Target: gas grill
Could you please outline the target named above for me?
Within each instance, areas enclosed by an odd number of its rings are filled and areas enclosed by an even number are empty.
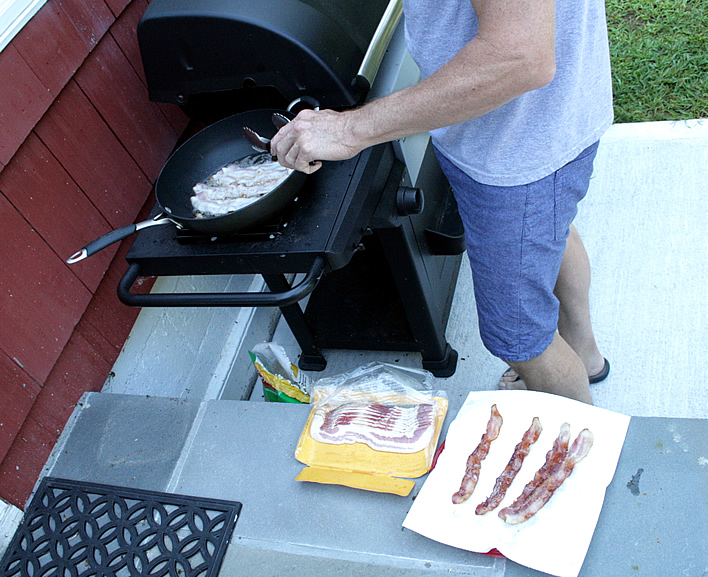
[[[465,244],[456,204],[427,137],[415,137],[403,142],[382,144],[366,150],[350,160],[324,163],[320,170],[309,176],[293,204],[264,224],[235,234],[215,237],[161,226],[141,229],[127,255],[129,267],[118,287],[119,297],[126,305],[144,307],[230,306],[278,306],[302,350],[299,365],[305,370],[322,370],[327,365],[321,349],[420,351],[424,368],[441,377],[450,376],[456,369],[457,353],[444,338],[450,307]],[[199,125],[204,126],[239,112],[256,109],[296,109],[305,105],[343,110],[398,89],[410,74],[400,20],[401,2],[322,0],[152,0],[138,27],[138,36],[151,100],[178,104]],[[262,274],[270,293],[235,293],[135,294],[130,289],[140,276]]]

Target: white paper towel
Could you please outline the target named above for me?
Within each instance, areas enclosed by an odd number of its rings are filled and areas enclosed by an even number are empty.
[[[553,395],[529,391],[471,392],[448,430],[444,449],[404,521],[403,526],[429,538],[462,549],[483,553],[495,548],[509,559],[537,570],[561,577],[578,577],[603,504],[606,488],[613,477],[629,423],[630,417]],[[545,506],[532,518],[518,525],[507,525],[498,515],[499,510],[513,502],[543,463],[564,422],[571,424],[571,444],[581,430],[587,428],[594,434],[594,443],[587,457],[581,461]],[[483,516],[475,515],[475,507],[489,496],[498,476],[504,469],[518,443],[535,416],[540,419],[543,431],[529,453],[500,506]],[[478,484],[469,500],[459,505],[452,504],[452,495],[458,490],[465,471],[467,458],[476,447],[485,432],[492,404],[496,404],[504,420],[498,438],[492,442],[488,456],[482,463]]]

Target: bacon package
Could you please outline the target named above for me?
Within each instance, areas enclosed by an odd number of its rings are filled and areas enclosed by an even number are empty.
[[[368,490],[407,495],[415,484],[410,479],[420,477],[430,469],[448,404],[444,392],[433,390],[434,377],[427,371],[403,368],[383,363],[372,363],[348,373],[331,378],[318,380],[312,387],[312,409],[301,435],[295,454],[296,458],[308,466],[298,475],[297,480],[344,485]]]

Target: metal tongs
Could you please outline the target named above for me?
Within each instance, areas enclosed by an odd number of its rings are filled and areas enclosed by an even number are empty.
[[[251,143],[253,149],[259,152],[267,152],[272,155],[273,160],[277,160],[277,158],[271,154],[270,147],[271,140],[260,135],[255,131],[248,127],[243,127],[243,132],[245,136]],[[289,119],[283,115],[278,113],[273,113],[271,120],[278,130],[289,123]]]
[[[243,127],[243,132],[245,136],[251,143],[253,149],[259,152],[265,152],[269,153],[274,161],[277,161],[277,157],[271,153],[270,146],[271,140],[260,135],[255,131],[248,127]],[[288,118],[282,114],[278,113],[272,113],[271,120],[278,130],[290,122]],[[318,161],[312,161],[308,162],[312,166],[316,165]]]

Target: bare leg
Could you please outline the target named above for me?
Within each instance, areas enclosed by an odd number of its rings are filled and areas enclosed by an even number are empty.
[[[550,346],[539,356],[528,361],[509,363],[512,368],[522,377],[527,389],[560,395],[590,404],[593,404],[586,370],[580,358],[557,332]]]
[[[565,394],[592,403],[588,388],[587,395],[580,390],[587,387],[587,377],[598,373],[604,368],[604,359],[597,346],[591,324],[589,305],[589,293],[591,273],[588,257],[581,239],[575,227],[572,224],[554,293],[560,302],[558,331],[552,345],[540,356],[524,363],[510,363],[511,369],[504,374],[499,384],[500,389],[518,389],[547,390],[543,387],[556,388],[553,383],[554,367],[546,367],[546,354],[552,362],[576,364],[572,356],[579,360],[584,369],[585,381],[584,387],[573,381],[573,369],[568,365],[565,370],[561,364],[555,369],[556,373],[566,370],[569,380],[567,385],[572,394]],[[558,340],[563,341],[564,347],[558,345]]]
[[[604,359],[597,346],[594,335],[590,318],[589,295],[591,272],[588,257],[581,239],[575,227],[572,224],[554,293],[560,302],[558,329],[562,337],[578,355],[584,364],[588,375],[594,375],[600,372],[604,366]]]

